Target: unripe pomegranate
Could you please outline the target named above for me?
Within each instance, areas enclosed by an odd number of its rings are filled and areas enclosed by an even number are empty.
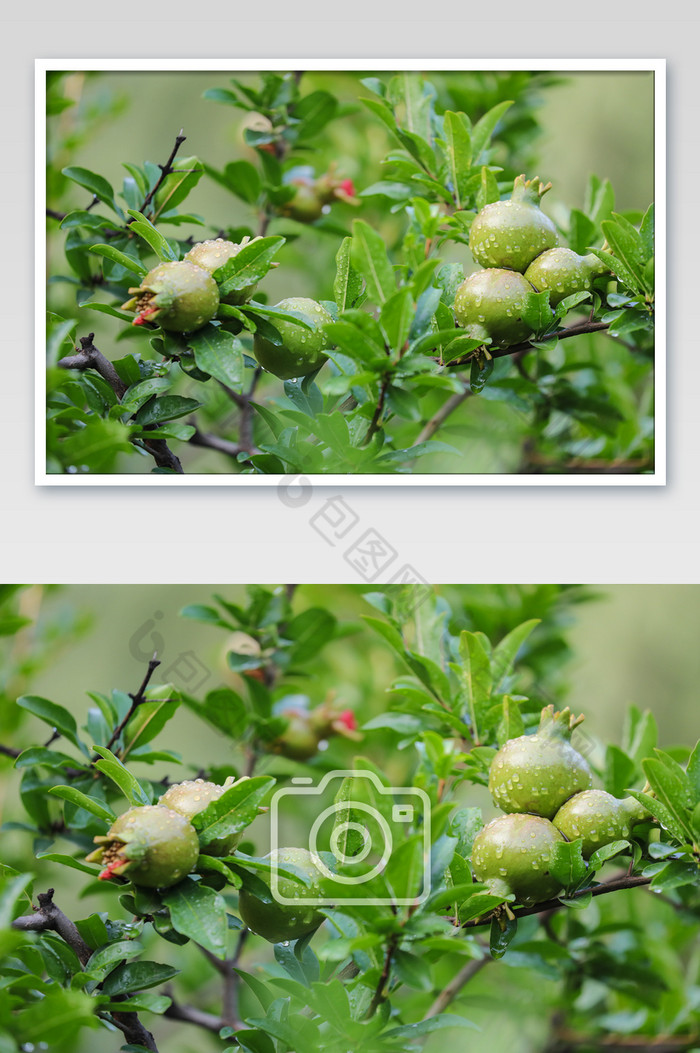
[[[307,375],[320,367],[328,358],[323,352],[330,345],[323,328],[334,320],[322,305],[312,299],[301,297],[290,297],[275,305],[282,310],[293,310],[301,313],[314,328],[308,329],[291,321],[274,318],[273,323],[283,340],[283,345],[276,345],[256,332],[254,339],[254,353],[260,365],[269,372],[284,380]]]
[[[645,818],[648,814],[639,802],[633,798],[618,799],[601,789],[590,789],[576,794],[563,804],[551,821],[570,842],[582,837],[582,855],[587,859],[597,850],[615,841],[629,839],[633,825]]]
[[[310,904],[295,905],[276,902],[265,903],[243,888],[239,895],[239,913],[244,923],[254,932],[274,944],[297,939],[318,928],[325,918]],[[272,851],[267,857],[275,864],[284,868],[288,866],[298,869],[308,878],[309,886],[303,886],[289,878],[278,876],[278,890],[283,897],[289,899],[307,899],[320,898],[319,873],[309,850],[302,848],[280,848]]]
[[[215,316],[219,305],[219,294],[217,285],[209,272],[187,260],[160,263],[146,275],[139,287],[128,289],[133,295],[122,307],[137,314],[133,324],[141,325],[147,322],[156,323],[164,329],[177,332],[192,332],[202,327]]]
[[[294,196],[282,206],[282,213],[287,216],[303,223],[311,223],[320,218],[323,210],[323,202],[313,182],[302,179],[290,180],[289,185],[295,187]]]
[[[458,288],[455,295],[454,311],[458,322],[473,339],[485,340],[490,338],[495,346],[504,347],[526,340],[532,333],[531,328],[523,321],[522,314],[526,306],[528,296],[534,292],[533,288],[522,275],[505,269],[492,268],[472,273]]]
[[[261,239],[244,236],[240,243],[235,243],[221,238],[211,239],[195,244],[186,254],[184,259],[212,273],[225,264],[227,260],[236,255],[247,245]],[[252,296],[257,286],[257,281],[239,290],[232,291],[220,298],[222,303],[236,306],[247,302]]]
[[[235,784],[234,778],[230,778],[222,785],[200,779],[190,780],[171,786],[159,800],[158,804],[178,812],[189,820],[207,807],[211,801],[218,800],[225,791]],[[215,840],[200,848],[202,854],[218,857],[232,855],[241,839],[242,831]]]
[[[571,733],[584,717],[574,719],[568,708],[557,713],[551,705],[543,709],[538,733],[508,740],[494,756],[489,772],[489,788],[495,804],[505,812],[528,812],[551,819],[568,798],[588,788],[591,782],[591,771],[583,756],[574,749],[570,742]]]
[[[494,202],[486,205],[475,217],[470,231],[469,246],[475,260],[484,267],[506,268],[521,272],[541,253],[557,244],[557,233],[554,224],[542,211],[539,205],[541,198],[551,187],[551,183],[545,185],[536,177],[528,181],[523,174],[516,178],[510,200]]]
[[[478,880],[484,882],[493,894],[505,896],[514,894],[518,903],[527,906],[546,900],[557,894],[562,885],[549,873],[554,847],[565,839],[549,820],[529,814],[510,814],[491,821],[476,835],[472,850],[472,869]]]
[[[115,875],[128,877],[134,884],[154,888],[165,888],[177,883],[195,867],[199,853],[199,844],[196,832],[186,817],[176,811],[159,806],[141,806],[132,808],[117,818],[106,835],[93,838],[98,847],[86,858],[89,862],[101,862],[105,867],[98,877],[103,880]]]
[[[566,297],[582,291],[589,291],[593,278],[606,272],[605,266],[593,253],[582,257],[569,248],[557,247],[542,252],[529,266],[525,272],[525,277],[539,293],[549,289],[551,306],[555,306]]]
[[[276,739],[265,746],[268,751],[291,759],[302,761],[310,759],[318,752],[318,747],[321,736],[311,725],[309,714],[304,710],[289,709],[282,714],[288,721],[286,728]]]

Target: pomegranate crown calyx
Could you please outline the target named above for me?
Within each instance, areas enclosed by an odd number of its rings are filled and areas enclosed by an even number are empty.
[[[545,184],[536,176],[531,179],[527,180],[525,174],[518,175],[514,182],[513,191],[511,196],[513,201],[518,201],[523,203],[538,204],[545,193],[547,193],[552,187],[551,181]]]
[[[585,720],[583,713],[576,718],[568,707],[556,712],[553,705],[549,705],[542,710],[538,731],[538,735],[558,736],[564,738],[570,738],[573,730]]]

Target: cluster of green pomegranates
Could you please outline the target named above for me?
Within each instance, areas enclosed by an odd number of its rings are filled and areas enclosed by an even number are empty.
[[[457,289],[454,306],[457,321],[473,339],[490,340],[495,346],[506,347],[528,339],[533,331],[523,317],[529,294],[549,290],[551,308],[576,292],[588,290],[594,277],[605,272],[605,268],[594,254],[581,256],[569,248],[559,247],[556,226],[540,207],[541,198],[551,187],[551,183],[545,185],[536,177],[529,181],[522,174],[515,179],[511,198],[487,204],[476,216],[470,229],[469,246],[475,261],[485,268],[470,275]]]
[[[200,853],[216,857],[230,856],[236,849],[242,834],[235,833],[202,845],[190,820],[236,783],[232,777],[222,785],[201,779],[189,780],[171,786],[155,805],[132,807],[116,819],[106,834],[94,837],[97,848],[87,856],[87,861],[103,864],[99,879],[106,880],[118,875],[126,877],[138,886],[164,889],[176,884],[195,869]],[[273,943],[296,939],[317,928],[324,919],[311,905],[273,902],[264,902],[248,891],[240,890],[239,911],[242,919],[251,930]],[[308,882],[303,895],[308,899],[319,894],[318,882],[319,876],[310,851],[302,848],[278,848],[267,856],[273,865],[301,873]],[[284,899],[301,898],[302,886],[290,877],[278,875],[278,889]]]
[[[239,244],[221,238],[211,239],[195,244],[180,261],[161,262],[143,278],[140,285],[129,289],[130,298],[122,305],[123,309],[135,313],[134,326],[153,322],[169,332],[193,333],[217,317],[220,303],[237,307],[251,299],[258,283],[221,295],[214,273],[252,241],[246,236]],[[283,342],[278,344],[256,332],[254,338],[254,353],[261,367],[284,380],[304,376],[320,368],[328,358],[323,352],[330,346],[322,328],[333,320],[328,311],[318,302],[306,297],[290,297],[279,302],[275,308],[300,314],[306,324],[299,324],[287,319],[272,318]]]
[[[633,798],[619,799],[602,790],[591,789],[592,775],[587,761],[571,744],[571,733],[583,718],[574,718],[568,708],[558,713],[549,705],[543,710],[537,733],[508,740],[495,755],[490,767],[489,788],[494,802],[505,814],[491,821],[476,836],[472,850],[472,866],[475,877],[484,882],[494,895],[507,896],[514,894],[517,902],[525,906],[544,901],[557,894],[562,886],[550,870],[556,844],[581,838],[583,856],[587,859],[597,850],[615,841],[629,839],[633,824],[645,818],[644,808]]]
[[[94,840],[98,847],[87,857],[87,861],[103,863],[104,867],[99,879],[108,879],[115,875],[127,877],[137,885],[154,888],[165,888],[175,884],[195,868],[199,853],[219,857],[233,854],[242,835],[235,833],[202,845],[190,820],[237,782],[231,776],[222,786],[202,779],[189,780],[170,786],[155,805],[132,807],[115,820],[106,835],[95,836]]]

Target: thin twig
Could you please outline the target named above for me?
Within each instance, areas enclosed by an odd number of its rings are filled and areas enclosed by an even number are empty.
[[[170,1018],[189,1023],[218,1034],[222,1027],[227,1026],[223,1018],[191,1006],[181,1005],[172,1000],[170,1005],[165,1011],[163,1015]]]
[[[0,755],[2,755],[15,759],[20,756],[23,750],[10,747],[0,744]]]
[[[95,333],[90,333],[86,338],[80,338],[81,350],[76,349],[76,354],[62,358],[57,364],[61,368],[83,370],[90,368],[94,369],[108,382],[120,401],[127,389],[127,385],[120,378],[112,362],[103,355],[93,344]]]
[[[486,965],[493,960],[490,956],[486,955],[480,959],[468,961],[440,993],[425,1014],[422,1019],[428,1019],[436,1016],[443,1012],[457,996],[463,987]]]
[[[473,394],[471,390],[467,385],[461,392],[453,393],[434,415],[425,425],[415,440],[411,445],[416,446],[430,439],[433,435],[449,416],[468,398]]]
[[[368,445],[374,435],[378,430],[381,417],[383,413],[385,400],[389,384],[389,380],[386,376],[382,381],[380,389],[378,402],[367,432],[363,441],[364,446]]]
[[[154,653],[153,658],[149,661],[147,670],[141,685],[136,694],[128,694],[132,702],[131,707],[123,719],[113,732],[107,744],[106,748],[111,750],[113,745],[118,741],[124,729],[140,704],[146,701],[145,696],[145,692],[147,688],[155,670],[161,663]]]
[[[12,924],[13,928],[23,931],[55,931],[75,953],[84,968],[87,964],[93,952],[83,939],[75,925],[53,902],[54,889],[50,889],[45,893],[39,893],[38,898],[39,905],[34,914],[20,917],[14,920]],[[136,1012],[120,1012],[111,1010],[108,1017],[124,1035],[129,1043],[142,1046],[154,1053],[159,1053],[153,1036],[143,1025]]]
[[[112,362],[97,349],[93,342],[95,333],[90,333],[86,338],[80,338],[81,350],[77,350],[75,355],[64,357],[57,363],[59,367],[66,369],[75,369],[83,371],[91,368],[96,370],[110,386],[120,401],[127,390],[127,386],[121,379]],[[178,458],[169,448],[165,440],[143,436],[131,441],[142,446],[154,459],[158,467],[165,467],[183,475],[182,466]],[[154,430],[158,425],[146,425],[144,431]]]
[[[204,433],[195,425],[195,431],[188,441],[192,445],[211,449],[231,457],[237,461],[239,453],[245,453],[250,454],[257,451],[246,446],[209,433]]]
[[[174,146],[166,163],[158,166],[161,170],[161,174],[155,185],[146,196],[139,211],[144,215],[146,209],[152,200],[167,176],[173,171],[172,164],[179,149],[182,144],[186,139],[181,130],[176,138]],[[129,225],[135,221],[133,217],[129,219]]]
[[[595,886],[583,888],[572,893],[567,899],[572,900],[579,899],[589,894],[594,897],[612,892],[628,889],[635,887],[649,885],[652,877],[636,876],[629,876],[625,874],[621,876]],[[531,906],[519,908],[512,913],[517,918],[558,910],[564,907],[565,903],[558,899],[552,899]],[[477,928],[490,924],[497,912],[493,911],[476,919],[471,919],[463,924],[461,928]]]
[[[548,335],[552,337],[556,337],[560,340],[576,336],[584,335],[607,330],[610,323],[588,321],[571,327],[565,327]],[[489,353],[493,359],[526,353],[537,349],[530,340],[504,348],[489,348]],[[465,356],[447,363],[447,368],[455,368],[469,363],[476,352],[471,352]]]
[[[398,940],[398,936],[395,934],[388,939],[383,968],[376,988],[366,1014],[366,1019],[371,1018],[384,999],[384,992],[389,978],[392,960]]]

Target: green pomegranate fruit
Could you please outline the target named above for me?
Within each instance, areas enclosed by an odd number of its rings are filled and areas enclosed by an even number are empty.
[[[321,217],[323,209],[323,202],[313,182],[301,179],[291,181],[289,185],[294,186],[295,190],[294,196],[282,206],[282,213],[287,216],[303,223],[311,223]]]
[[[590,787],[591,771],[586,761],[570,744],[571,733],[584,717],[574,719],[568,708],[556,713],[551,705],[543,709],[537,733],[508,740],[494,756],[489,772],[489,788],[496,806],[509,813],[528,812],[551,819],[568,798]]]
[[[589,291],[593,278],[606,272],[605,265],[594,255],[581,256],[569,248],[557,247],[542,252],[525,270],[525,277],[539,293],[549,289],[551,306],[555,306],[566,297],[581,291]]]
[[[280,301],[276,306],[283,310],[299,311],[314,328],[308,329],[291,321],[276,318],[272,320],[284,343],[277,346],[256,332],[254,339],[254,353],[260,365],[269,372],[282,379],[289,379],[304,376],[316,370],[328,360],[324,352],[329,343],[322,328],[333,320],[330,314],[317,301],[302,297],[292,297]]]
[[[301,761],[308,760],[316,754],[321,736],[311,725],[309,714],[303,710],[287,710],[282,714],[288,721],[286,728],[279,736],[267,745],[267,751],[292,759]]]
[[[582,855],[587,859],[596,851],[614,841],[628,839],[633,825],[649,815],[635,798],[618,799],[603,790],[589,789],[576,794],[563,804],[552,820],[553,825],[570,841],[582,838]]]
[[[522,319],[528,296],[535,291],[522,275],[505,269],[494,268],[474,272],[458,288],[455,296],[454,311],[458,322],[473,339],[485,340],[490,339],[495,346],[504,347],[526,340],[533,331]]]
[[[128,289],[132,296],[122,307],[137,314],[133,324],[140,325],[152,321],[168,331],[180,332],[192,332],[202,327],[215,316],[219,305],[219,296],[217,284],[209,272],[187,260],[160,263],[146,275],[139,287]]]
[[[181,814],[189,820],[208,806],[211,801],[218,800],[225,791],[235,784],[235,780],[231,777],[222,785],[200,779],[190,780],[171,786],[159,800],[158,804]],[[202,854],[219,857],[233,854],[242,836],[242,832],[217,839],[200,848]]]
[[[564,837],[549,820],[530,814],[510,814],[494,819],[476,835],[472,850],[472,869],[478,880],[484,882],[495,896],[514,894],[518,903],[527,906],[546,900],[557,894],[562,886],[549,872],[553,852],[557,843],[564,841]]]
[[[225,264],[227,260],[238,254],[242,248],[251,243],[261,239],[244,236],[240,243],[235,243],[221,238],[211,239],[195,244],[186,254],[184,259],[212,273]],[[247,302],[252,296],[257,286],[256,282],[239,290],[235,290],[221,297],[221,302],[227,304],[236,306]]]
[[[537,177],[528,181],[523,174],[516,178],[510,200],[494,202],[486,205],[476,216],[470,229],[469,246],[475,260],[484,267],[506,268],[523,273],[531,262],[542,252],[555,246],[558,240],[555,226],[539,205],[541,198],[551,187],[551,183],[544,185]]]
[[[310,904],[288,904],[276,902],[265,903],[243,888],[239,895],[239,913],[244,923],[254,932],[274,944],[297,939],[319,927],[325,918]],[[273,850],[267,857],[281,867],[294,867],[305,875],[309,882],[309,886],[303,886],[289,878],[279,876],[278,889],[282,897],[290,899],[299,898],[309,899],[320,897],[319,872],[309,851],[303,848],[282,848]]]
[[[134,884],[152,888],[165,888],[177,883],[195,867],[199,853],[199,844],[196,832],[186,817],[173,810],[159,806],[141,806],[132,808],[117,818],[106,835],[93,838],[98,847],[86,859],[91,862],[101,862],[105,867],[98,877],[103,880],[115,875],[128,877]]]

